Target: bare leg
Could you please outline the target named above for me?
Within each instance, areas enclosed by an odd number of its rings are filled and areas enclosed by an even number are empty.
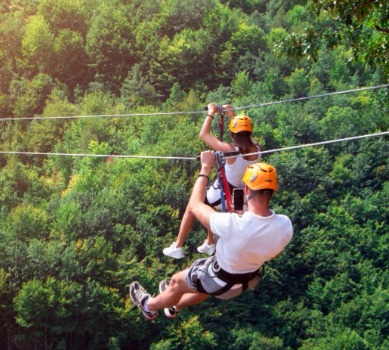
[[[180,300],[175,306],[176,311],[179,311],[185,307],[186,307],[198,304],[206,300],[209,296],[208,294],[201,293],[195,292],[191,292],[193,293],[188,293],[184,294]]]
[[[193,226],[195,221],[195,218],[191,211],[187,207],[183,216],[180,226],[179,232],[176,241],[176,248],[184,247],[183,246],[187,237]]]
[[[213,237],[213,233],[209,230],[207,230],[207,243],[208,245],[215,244],[214,238]]]
[[[193,227],[193,226],[195,222],[195,217],[191,211],[187,207],[183,216],[180,226],[179,232],[176,241],[176,248],[180,248],[184,246],[187,237]],[[214,244],[215,242],[213,237],[213,233],[209,230],[208,229],[206,241],[208,245]]]
[[[167,307],[178,306],[179,309],[186,306],[193,305],[200,303],[205,300],[208,296],[207,294],[196,292],[190,287],[186,281],[187,270],[184,270],[173,275],[170,281],[167,289],[162,293],[154,297],[150,297],[147,303],[148,309],[153,312]]]

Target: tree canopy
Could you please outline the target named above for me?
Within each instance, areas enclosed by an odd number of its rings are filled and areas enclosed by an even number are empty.
[[[108,0],[6,0],[0,6],[0,347],[6,349],[323,349],[389,349],[388,294],[389,277],[388,254],[389,151],[387,135],[293,150],[273,151],[287,147],[388,131],[387,58],[387,1],[225,0]],[[158,282],[202,256],[194,248],[205,238],[205,230],[197,223],[187,239],[187,259],[172,261],[161,252],[175,238],[199,165],[193,158],[206,148],[197,135],[203,122],[204,107],[208,102],[229,103],[251,117],[254,127],[253,136],[264,149],[263,160],[277,167],[280,187],[271,204],[276,212],[291,216],[295,237],[282,255],[266,265],[266,274],[256,289],[228,302],[214,299],[184,311],[172,322],[160,315],[156,322],[146,323],[128,297],[128,283],[138,279],[152,292],[157,292]],[[348,94],[330,94],[354,89]]]

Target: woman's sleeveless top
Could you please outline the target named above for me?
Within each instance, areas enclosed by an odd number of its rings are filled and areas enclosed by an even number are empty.
[[[246,160],[241,156],[237,157],[234,163],[232,164],[225,164],[225,171],[227,179],[228,182],[235,187],[242,187],[242,178],[245,171],[248,165],[254,164],[257,163],[260,159],[260,154],[258,154],[257,158],[253,160],[249,161],[250,160]],[[239,147],[235,147],[236,151],[239,151]],[[257,145],[257,150],[260,151],[259,147]]]

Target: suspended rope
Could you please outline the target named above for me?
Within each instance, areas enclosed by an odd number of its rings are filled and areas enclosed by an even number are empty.
[[[60,156],[83,157],[118,158],[128,158],[151,159],[176,160],[196,160],[198,157],[175,157],[169,156],[125,155],[101,154],[73,153],[65,153],[43,152],[14,151],[0,151],[0,154],[20,155],[53,156]],[[228,156],[224,158],[234,158],[242,156],[248,156],[258,154],[266,154],[293,150],[301,148],[318,146],[323,145],[334,143],[356,140],[365,138],[381,136],[389,134],[389,130],[384,132],[381,132],[372,134],[368,134],[344,138],[337,139],[306,144],[287,147],[251,153],[242,155],[235,156]]]
[[[257,152],[248,154],[243,155],[248,156],[256,154],[266,154],[278,152],[285,151],[293,150],[307,147],[311,147],[341,142],[354,140],[371,137],[381,136],[389,134],[389,130],[384,132],[355,136],[351,137],[343,138],[332,140],[324,141],[313,143],[306,144],[287,147],[270,150]],[[228,158],[232,158],[230,157],[225,157]]]
[[[161,156],[157,156],[127,155],[105,154],[99,154],[77,153],[72,153],[50,152],[45,152],[13,151],[0,151],[0,154],[28,155],[45,156],[59,156],[82,157],[86,157],[109,158],[128,158],[151,159],[155,159],[178,160],[195,160],[197,157],[183,157]]]
[[[1,118],[0,116],[0,121],[18,121],[27,120],[31,121],[36,120],[68,119],[91,118],[131,117],[144,116],[156,116],[179,115],[184,115],[203,114],[205,111],[178,111],[174,112],[166,112],[144,113],[120,114],[87,115],[69,116],[45,116],[27,117],[13,118],[9,117]],[[316,95],[304,97],[283,100],[239,107],[232,109],[237,110],[248,109],[293,102],[301,101],[318,98],[350,93],[383,88],[385,87],[389,87],[389,84],[380,85],[369,87],[365,87],[342,91],[327,93]]]
[[[386,87],[389,87],[389,84],[383,84],[385,85],[381,85],[372,87],[366,87],[355,89],[329,93],[320,94],[311,96],[296,98],[278,101],[272,102],[264,103],[242,107],[235,108],[232,110],[237,110],[255,108],[264,106],[275,105],[283,103],[302,101],[310,99],[320,98],[330,96],[343,94],[360,91],[375,89]]]

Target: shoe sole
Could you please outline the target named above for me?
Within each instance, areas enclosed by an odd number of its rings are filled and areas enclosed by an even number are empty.
[[[135,300],[133,296],[134,290],[138,285],[139,287],[139,283],[137,282],[132,282],[130,286],[129,287],[129,294],[131,299],[134,304],[138,307],[140,306],[140,304],[137,300],[136,298]]]
[[[155,315],[154,313],[152,317],[148,316],[143,310],[141,307],[142,314],[145,319],[149,321],[155,320],[157,318],[158,314],[157,312]]]
[[[197,249],[198,252],[202,254],[206,254],[210,256],[214,254],[215,253],[215,249],[214,248],[212,252],[211,250],[211,252],[207,250],[208,251],[204,251]]]
[[[168,253],[164,250],[163,249],[163,254],[166,256],[176,259],[181,259],[185,257],[185,255],[184,254],[177,256],[173,254]]]
[[[150,312],[143,310],[143,308],[142,301],[139,306],[139,308],[140,308],[144,318],[149,321],[151,321],[157,318],[158,314],[158,312],[155,312],[154,314]]]

